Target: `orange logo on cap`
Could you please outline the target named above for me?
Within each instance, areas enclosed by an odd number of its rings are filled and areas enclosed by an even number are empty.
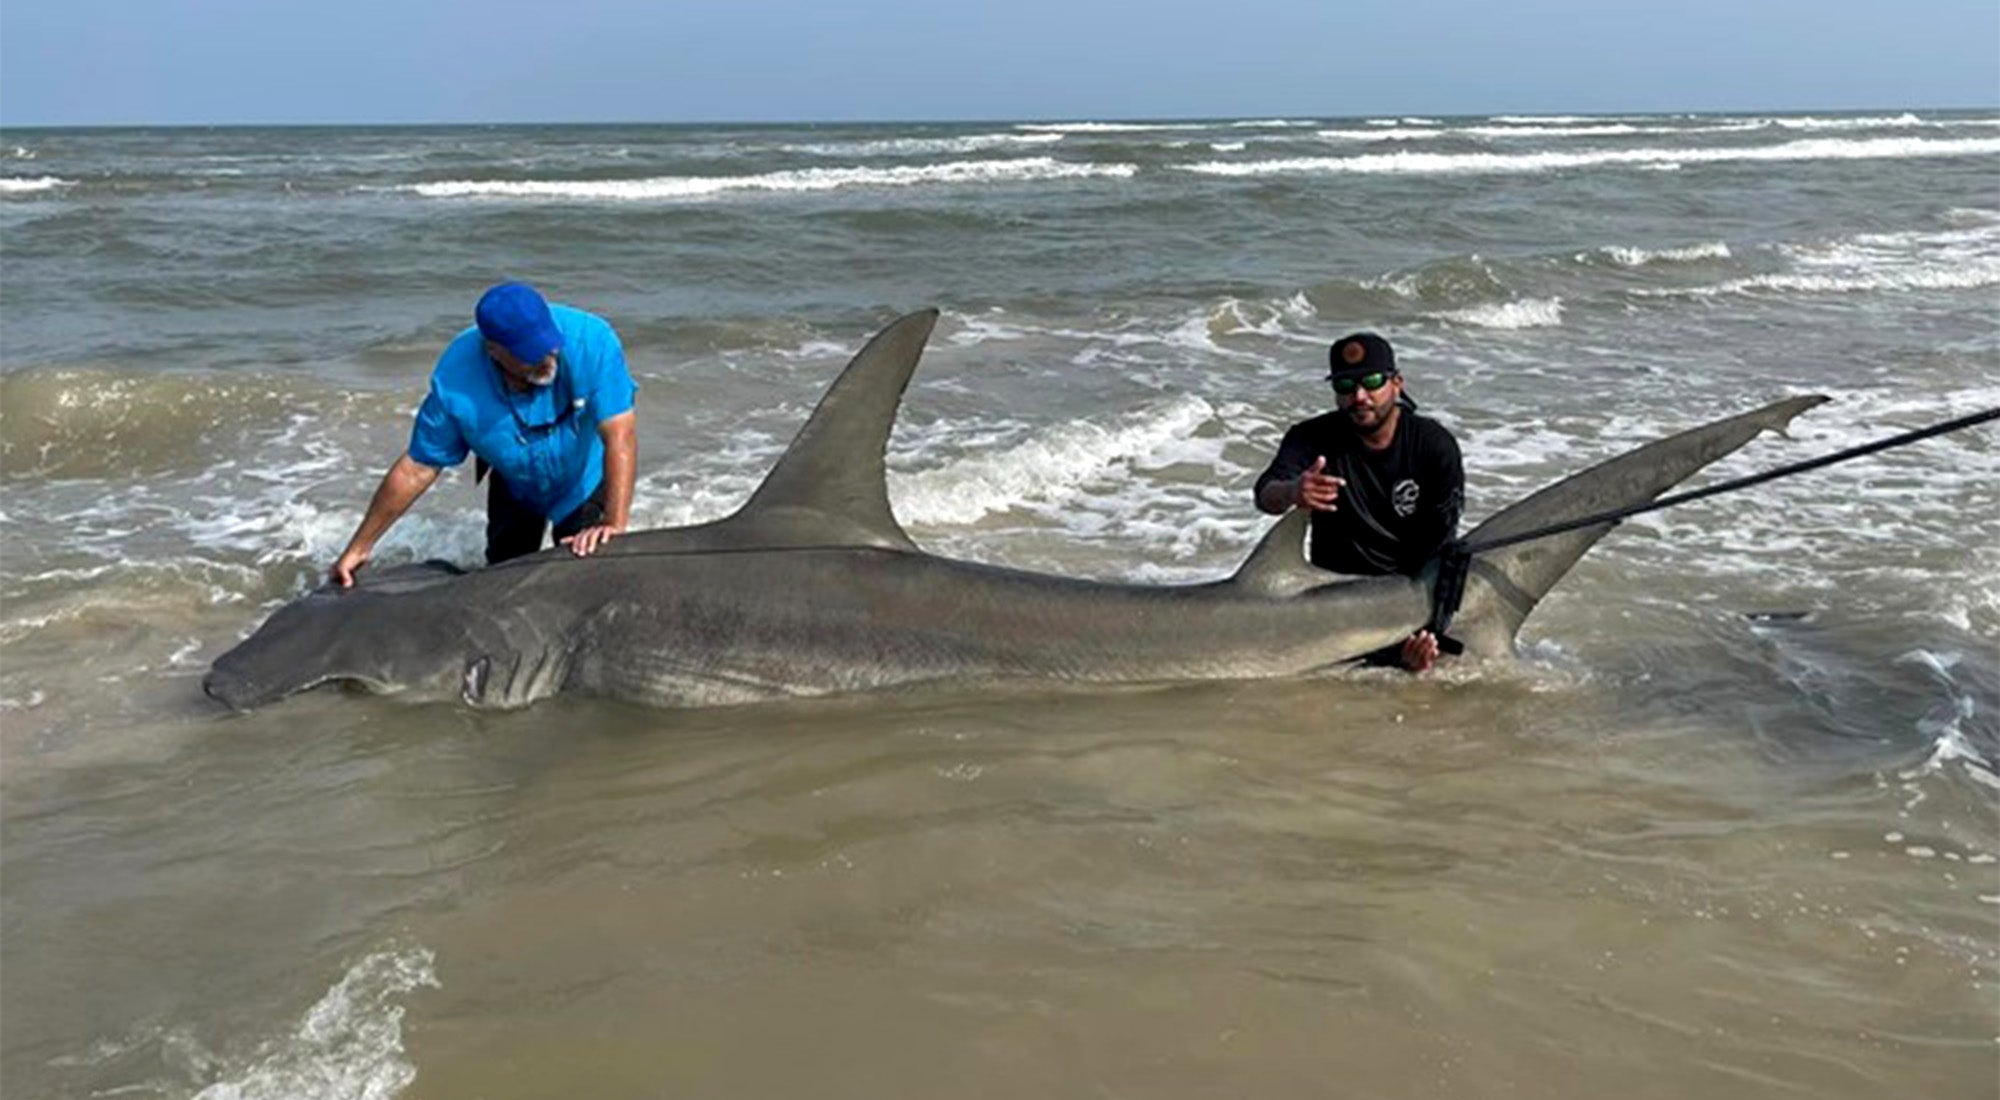
[[[1350,365],[1359,365],[1366,359],[1366,349],[1360,340],[1346,342],[1342,349],[1341,356],[1344,362]]]

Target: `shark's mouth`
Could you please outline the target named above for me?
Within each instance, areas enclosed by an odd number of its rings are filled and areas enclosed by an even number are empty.
[[[211,670],[202,681],[203,692],[211,698],[238,712],[247,712],[264,706],[291,695],[310,691],[329,684],[352,684],[374,694],[396,690],[389,681],[356,676],[330,674],[302,680],[268,681],[218,667]]]
[[[277,687],[219,666],[211,669],[202,682],[203,691],[211,698],[236,711],[248,711],[270,703],[290,693],[290,689]]]

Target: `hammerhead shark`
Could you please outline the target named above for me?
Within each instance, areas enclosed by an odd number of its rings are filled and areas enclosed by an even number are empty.
[[[1340,577],[1309,565],[1304,550],[1308,514],[1298,509],[1278,520],[1230,578],[1188,585],[1120,584],[1030,572],[942,557],[919,549],[892,515],[883,455],[904,392],[938,317],[932,309],[895,320],[855,355],[759,488],[735,514],[710,523],[629,533],[583,559],[560,547],[474,571],[432,562],[365,573],[350,590],[325,585],[279,609],[254,633],[214,661],[203,688],[230,708],[247,711],[321,684],[342,683],[424,699],[458,699],[474,707],[516,708],[564,691],[585,691],[667,707],[718,706],[789,697],[1025,682],[1128,683],[1294,677],[1334,668],[1404,638],[1431,620],[1437,563],[1418,576]],[[1827,399],[1800,395],[1668,437],[1566,478],[1493,515],[1466,537],[1473,544],[1648,501],[1768,430]],[[1512,655],[1516,633],[1534,606],[1613,524],[1608,522],[1475,555],[1465,573],[1452,632],[1472,657]]]

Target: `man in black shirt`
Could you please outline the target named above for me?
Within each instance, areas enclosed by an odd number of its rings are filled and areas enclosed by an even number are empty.
[[[1397,573],[1415,576],[1455,533],[1462,508],[1463,472],[1459,447],[1448,429],[1415,412],[1415,403],[1406,397],[1390,343],[1373,333],[1356,333],[1331,345],[1329,380],[1336,395],[1336,410],[1289,427],[1275,458],[1255,483],[1255,500],[1261,511],[1279,515],[1294,507],[1312,508],[1310,558],[1316,566],[1340,573],[1370,575]],[[1420,672],[1432,667],[1438,652],[1437,639],[1422,629],[1401,644],[1395,655],[1406,669]]]

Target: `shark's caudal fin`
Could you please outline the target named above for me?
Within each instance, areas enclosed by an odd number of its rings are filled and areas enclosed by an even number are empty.
[[[939,314],[934,308],[907,314],[883,329],[857,354],[827,392],[785,453],[742,509],[725,521],[735,535],[769,546],[847,544],[914,550],[914,546],[892,514],[887,495],[884,456],[900,402]]]
[[[1486,520],[1465,537],[1468,543],[1510,535],[1652,500],[1711,463],[1746,445],[1762,431],[1783,429],[1795,416],[1828,400],[1825,396],[1808,395],[1775,402],[1756,410],[1665,438],[1600,464],[1545,488]],[[1473,561],[1464,599],[1453,630],[1473,651],[1491,654],[1507,651],[1526,616],[1582,555],[1614,525],[1606,523],[1478,554]]]

